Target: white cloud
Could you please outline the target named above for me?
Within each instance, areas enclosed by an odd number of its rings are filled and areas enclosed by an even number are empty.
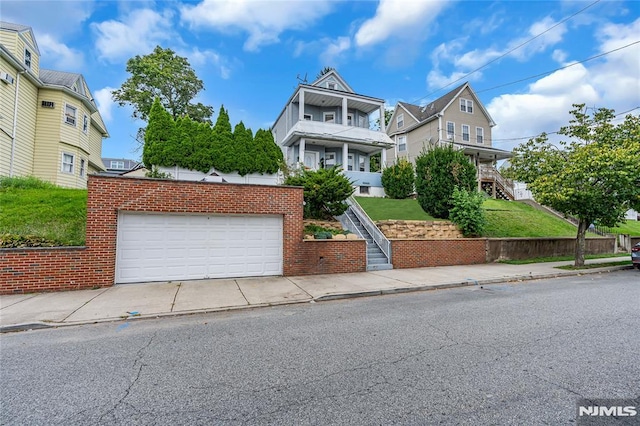
[[[43,34],[36,37],[40,48],[41,54],[51,68],[66,71],[75,71],[82,72],[84,60],[83,53],[75,49],[70,48],[66,45],[57,41],[50,34]]]
[[[110,121],[112,118],[112,109],[115,104],[113,101],[111,93],[115,89],[107,86],[94,92],[94,99],[97,104],[102,119],[106,122]]]
[[[161,13],[148,9],[139,9],[133,11],[121,20],[111,20],[92,24],[91,27],[97,36],[96,47],[101,58],[111,62],[121,61],[137,54],[146,54],[151,52],[155,46],[164,41],[174,39],[176,35],[172,28],[172,12],[167,10]]]
[[[443,10],[447,3],[442,1],[415,1],[393,0],[380,0],[375,16],[362,24],[356,33],[355,38],[355,42],[357,46],[362,47],[374,45],[392,37],[411,38],[415,38],[416,34],[413,30],[417,27],[426,27],[437,18],[438,14]]]
[[[62,37],[72,34],[76,34],[82,30],[82,23],[90,17],[96,6],[96,2],[92,1],[44,1],[30,2],[23,0],[3,0],[0,7],[1,20],[33,27],[37,41],[40,42],[40,38],[43,33],[55,34]]]
[[[310,2],[294,1],[238,0],[233,1],[217,0],[204,0],[196,6],[186,5],[180,8],[182,21],[187,23],[194,27],[210,28],[225,32],[234,32],[239,31],[249,33],[243,48],[248,51],[257,51],[261,46],[275,43],[279,41],[279,35],[287,30],[297,30],[305,28],[312,24],[318,19],[330,13],[335,3],[327,0]]]
[[[334,40],[325,40],[326,43],[322,43],[327,46],[323,53],[319,56],[322,62],[325,66],[336,66],[339,56],[344,52],[349,50],[351,46],[351,42],[350,38],[345,36],[346,37],[339,37]]]
[[[204,50],[194,47],[191,51],[186,51],[178,50],[176,54],[187,58],[189,62],[194,68],[203,67],[209,64],[217,68],[221,78],[225,79],[229,79],[231,75],[231,67],[228,60],[215,51],[208,49]]]

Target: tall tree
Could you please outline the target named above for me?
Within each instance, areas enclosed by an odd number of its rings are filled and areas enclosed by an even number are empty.
[[[626,210],[640,206],[640,120],[638,116],[627,115],[623,123],[615,125],[611,122],[615,117],[613,109],[600,108],[591,115],[586,112],[584,104],[574,104],[570,124],[559,131],[562,136],[570,137],[569,141],[560,141],[558,146],[551,144],[545,134],[516,147],[507,175],[527,184],[538,202],[551,207],[563,213],[577,217],[579,221],[576,240],[575,266],[584,266],[585,241],[586,233],[591,224],[614,226],[622,221]]]
[[[149,115],[149,124],[144,135],[144,142],[142,158],[143,163],[148,170],[151,170],[153,166],[165,166],[167,161],[164,155],[168,145],[174,142],[175,125],[174,121],[169,113],[162,106],[158,98],[156,98],[153,103]]]
[[[174,119],[188,115],[195,121],[210,122],[210,118],[213,113],[212,107],[199,103],[192,103],[193,99],[204,89],[203,81],[199,79],[186,58],[178,56],[173,50],[157,46],[152,53],[142,56],[138,55],[128,60],[126,70],[131,76],[124,82],[120,88],[112,91],[112,97],[120,106],[129,105],[133,107],[132,117],[147,121],[154,99],[158,98],[161,104]]]

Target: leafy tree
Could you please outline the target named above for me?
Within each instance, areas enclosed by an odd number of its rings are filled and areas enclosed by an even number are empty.
[[[415,180],[415,173],[413,164],[405,159],[399,159],[394,165],[383,170],[381,178],[383,187],[387,196],[396,199],[404,199],[409,197],[414,192]]]
[[[571,139],[567,141],[561,141],[558,146],[551,144],[545,134],[516,147],[507,175],[525,183],[533,193],[537,201],[563,213],[577,217],[579,221],[576,241],[575,266],[584,266],[585,239],[588,228],[591,224],[614,226],[623,220],[626,209],[640,207],[640,120],[638,116],[627,115],[623,123],[616,125],[612,124],[615,111],[601,107],[591,115],[586,112],[584,104],[574,104],[569,126],[562,127],[558,133]]]
[[[476,190],[471,191],[461,190],[455,186],[452,195],[452,207],[450,211],[449,217],[452,222],[459,226],[462,232],[465,237],[474,237],[481,236],[486,225],[486,219],[485,212],[483,208],[484,195]]]
[[[462,151],[455,150],[451,145],[445,146],[434,146],[423,152],[416,158],[416,191],[418,201],[424,211],[437,218],[448,219],[450,210],[453,206],[452,199],[453,190],[456,186],[461,190],[471,191],[476,189],[477,184],[476,177],[476,168],[469,161]]]
[[[394,110],[385,108],[385,113],[384,111],[385,119],[385,129],[387,128],[389,124],[393,114]],[[380,118],[379,118],[375,120],[376,125],[376,129],[380,129],[381,128],[380,123]]]
[[[149,115],[155,99],[159,99],[162,105],[174,119],[187,115],[197,121],[208,122],[213,112],[212,107],[191,101],[204,89],[203,81],[199,79],[186,58],[178,56],[174,51],[157,46],[152,53],[142,56],[138,55],[128,60],[126,70],[131,76],[124,82],[120,88],[112,91],[112,97],[120,106],[129,105],[133,107],[133,117],[146,121]]]
[[[329,169],[307,170],[303,169],[300,173],[289,176],[285,179],[284,185],[302,186],[304,189],[304,218],[325,219],[334,216],[338,216],[344,213],[348,207],[344,201],[353,193],[354,189],[351,181],[344,176],[341,168],[335,166]]]

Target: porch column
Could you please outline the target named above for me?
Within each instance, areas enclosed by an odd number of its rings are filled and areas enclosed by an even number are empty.
[[[300,167],[300,163],[304,164],[305,148],[306,142],[304,138],[301,138],[299,144],[299,157],[297,166]]]
[[[344,98],[342,100],[342,124],[345,126],[349,125],[348,124],[348,120],[347,113],[348,115],[347,106],[347,100],[348,99]]]
[[[480,165],[479,158],[479,154],[475,154],[477,155],[474,155],[474,160],[476,168],[477,174],[477,186],[478,192],[481,192],[482,191],[481,180]]]
[[[381,107],[380,105],[380,131],[384,133],[385,132],[386,132],[385,113],[385,108],[383,104]]]
[[[385,168],[386,166],[386,160],[387,162],[386,155],[386,150],[384,147],[381,152],[381,162],[380,166],[381,170]]]
[[[301,89],[299,93],[299,114],[298,121],[300,121],[304,120],[304,102],[305,94],[304,90]]]
[[[342,167],[344,171],[348,171],[348,144],[346,143],[343,144],[342,155],[343,159],[342,164],[343,162]]]

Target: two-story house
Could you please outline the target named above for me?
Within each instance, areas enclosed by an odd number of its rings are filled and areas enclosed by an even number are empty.
[[[32,29],[27,26],[4,22],[0,23],[0,176],[34,176],[64,187],[86,188],[87,175],[105,170],[101,157],[103,138],[108,137],[108,133],[84,77],[80,74],[40,69],[40,53]]]
[[[478,169],[478,189],[483,189],[495,197],[513,199],[512,183],[502,177],[495,167],[496,161],[512,157],[510,152],[492,147],[492,129],[495,123],[468,83],[464,83],[438,99],[423,106],[400,102],[396,106],[387,129],[388,135],[395,141],[395,145],[387,153],[388,164],[393,164],[397,159],[404,158],[415,164],[415,160],[422,152],[437,144],[452,144],[455,148],[463,150]]]
[[[380,171],[371,171],[371,155],[381,153],[381,164],[385,164],[387,151],[394,143],[385,132],[384,122],[379,130],[372,127],[374,116],[384,116],[384,100],[357,94],[335,70],[331,70],[310,84],[299,84],[279,115],[271,129],[275,141],[282,149],[286,161],[290,167],[305,167],[313,170],[323,167],[341,166],[347,178],[354,182],[355,195],[365,195],[380,196],[384,195]]]

